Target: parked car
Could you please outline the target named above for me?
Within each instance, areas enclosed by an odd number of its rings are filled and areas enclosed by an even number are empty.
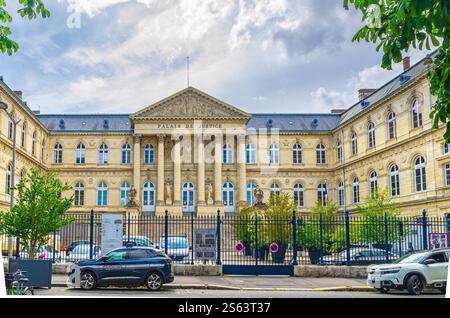
[[[159,245],[151,241],[148,237],[144,236],[131,235],[129,238],[126,234],[123,237],[123,246],[125,246],[129,243],[135,245],[133,246],[146,247],[152,247],[156,249],[160,249]]]
[[[350,248],[350,259],[352,265],[366,265],[384,263],[386,262],[386,250],[379,249],[373,248]],[[323,257],[323,263],[327,265],[345,265],[347,261],[347,251],[342,251],[342,252],[335,254]],[[400,257],[393,253],[388,251],[389,259],[391,260],[395,260]]]
[[[55,261],[60,261],[60,254],[59,252],[55,250],[54,254],[53,251],[53,247],[47,244],[42,246],[37,247],[35,253],[35,258],[33,259],[49,260],[53,260],[53,256],[55,257]],[[22,251],[19,255],[20,258],[25,259],[29,259],[29,253],[27,247],[23,247]]]
[[[71,251],[69,253],[65,260],[68,262],[74,262],[82,260],[88,260],[90,257],[90,245],[88,244],[84,244],[82,245],[78,245]],[[100,248],[95,244],[93,244],[93,257],[94,259],[98,258],[101,254]]]
[[[86,240],[78,240],[71,242],[69,245],[65,246],[64,250],[66,253],[67,256],[76,246],[81,245],[89,245],[90,243],[90,241]]]
[[[368,274],[367,285],[372,287],[383,293],[387,292],[391,289],[396,289],[400,290],[407,289],[408,293],[412,295],[419,295],[425,287],[429,287],[439,289],[442,293],[446,293],[446,286],[448,271],[448,267],[450,255],[450,248],[440,249],[430,251],[422,251],[408,254],[397,260],[392,264],[385,264],[368,267]]]
[[[187,237],[186,235],[173,235],[167,237],[167,253],[173,260],[181,262],[188,261],[189,254],[190,250]],[[160,241],[161,250],[165,251],[165,236],[161,236]]]
[[[67,283],[69,287],[80,288],[84,290],[92,290],[99,286],[140,286],[145,285],[149,290],[154,291],[160,290],[163,284],[173,282],[174,278],[172,260],[165,254],[157,249],[146,247],[128,247],[113,250],[97,260],[89,260],[77,262],[71,265],[68,269],[68,276]]]

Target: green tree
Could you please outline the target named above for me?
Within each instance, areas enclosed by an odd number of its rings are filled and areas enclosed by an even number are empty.
[[[295,204],[292,195],[282,191],[279,195],[272,195],[270,201],[272,204],[267,205],[264,210],[267,238],[269,244],[274,242],[280,245],[290,244],[292,241],[292,230],[291,226],[292,218],[292,214],[295,208]]]
[[[386,0],[382,1],[368,0],[344,0],[344,7],[348,10],[349,4],[353,4],[355,8],[363,13],[362,20],[367,23],[353,36],[353,41],[363,40],[378,44],[376,51],[383,50],[382,67],[391,70],[393,62],[397,63],[402,61],[402,52],[407,51],[412,47],[422,50],[425,45],[426,50],[431,50],[431,44],[436,47],[438,51],[434,61],[434,66],[430,73],[430,92],[438,98],[430,117],[434,120],[434,128],[438,128],[440,122],[448,125],[444,137],[446,141],[450,141],[450,21],[450,1],[446,0]]]
[[[11,39],[11,32],[10,28],[7,24],[11,23],[13,19],[10,13],[6,9],[7,5],[5,0],[0,0],[0,49],[3,54],[11,55],[18,50],[19,46],[18,43]],[[18,0],[21,6],[18,11],[18,12],[21,17],[27,17],[31,20],[41,16],[42,18],[46,18],[50,16],[50,12],[46,8],[43,0]]]
[[[67,183],[63,183],[57,179],[54,173],[40,173],[38,169],[34,168],[24,176],[15,188],[19,194],[17,202],[11,211],[2,211],[0,214],[0,234],[4,234],[10,237],[15,237],[19,238],[21,243],[27,250],[31,259],[34,259],[36,250],[38,246],[46,244],[50,233],[58,231],[62,227],[74,221],[73,217],[64,216],[65,212],[72,206],[73,200],[73,196],[64,198],[61,194],[72,189]]]

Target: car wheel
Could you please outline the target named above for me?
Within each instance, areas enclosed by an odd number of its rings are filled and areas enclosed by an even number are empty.
[[[149,290],[154,291],[159,291],[161,288],[163,284],[163,279],[161,274],[157,272],[153,272],[149,273],[146,279],[146,286]]]
[[[411,275],[407,280],[406,285],[408,292],[411,295],[420,295],[422,291],[423,287],[423,284],[421,278],[417,275]]]
[[[86,271],[81,273],[80,281],[80,285],[81,289],[86,290],[91,290],[96,288],[97,280],[95,274],[89,271]]]

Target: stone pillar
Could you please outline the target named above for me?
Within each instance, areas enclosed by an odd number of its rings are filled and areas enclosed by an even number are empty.
[[[141,144],[142,136],[140,135],[134,135],[134,147],[133,168],[133,187],[136,191],[136,201],[140,203],[141,183],[141,179],[140,181],[141,173],[141,153],[140,155],[141,149]]]
[[[215,204],[218,205],[222,205],[222,189],[223,185],[222,178],[222,173],[223,151],[223,136],[221,135],[216,135],[215,138],[215,154],[214,171],[215,193]]]
[[[173,195],[174,199],[174,205],[178,207],[181,203],[181,148],[180,141],[182,141],[178,138],[176,139],[175,140],[173,157],[174,163],[174,183],[173,187],[174,191]]]
[[[165,169],[164,154],[165,156],[164,149],[164,143],[165,135],[160,134],[159,136],[158,134],[158,155],[157,174],[158,178],[157,187],[157,204],[159,205],[163,205],[165,204],[164,200],[165,182],[165,177],[164,175]]]
[[[240,204],[245,204],[246,200],[246,138],[244,134],[240,134],[237,138],[237,161],[238,169],[239,191],[239,196]]]
[[[205,168],[204,147],[203,138],[202,134],[198,134],[200,135],[195,136],[196,140],[197,162],[197,177],[198,187],[197,185],[198,193],[197,204],[201,206],[201,205],[205,205]]]

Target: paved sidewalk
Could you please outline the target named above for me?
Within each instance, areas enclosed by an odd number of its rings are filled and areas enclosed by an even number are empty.
[[[176,276],[173,283],[166,285],[167,288],[188,289],[225,289],[248,290],[269,290],[292,291],[306,291],[310,290],[323,291],[330,290],[334,291],[339,290],[373,290],[366,286],[365,279],[329,278],[315,278],[293,277],[261,276],[257,277],[253,276],[209,276],[205,277],[183,276]],[[54,274],[52,281],[53,287],[65,287],[66,276]]]

